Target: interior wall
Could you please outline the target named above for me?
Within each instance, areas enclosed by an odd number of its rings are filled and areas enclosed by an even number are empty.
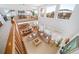
[[[12,22],[8,21],[7,22],[6,21],[0,29],[0,54],[3,54],[4,53],[7,42],[9,34],[11,27],[11,23]]]
[[[71,38],[73,36],[79,32],[79,30],[78,26],[79,20],[78,21],[79,17],[78,14],[79,16],[79,10],[78,12],[79,8],[79,4],[78,6],[77,4],[74,10],[70,19],[69,20],[57,19],[49,18],[43,17],[39,17],[39,27],[43,27],[43,30],[50,29],[48,30],[52,32],[52,34],[55,30],[61,33],[59,34],[63,36],[63,37],[67,37],[67,36]]]
[[[1,15],[0,13],[0,20],[2,23],[3,25],[5,22],[2,16]]]
[[[6,21],[6,23],[4,19],[3,20],[3,15],[2,17],[0,13],[0,20],[2,23],[3,24],[1,28],[0,26],[0,54],[3,54],[5,50],[6,45],[8,38],[9,33],[11,26],[11,25],[10,21]]]

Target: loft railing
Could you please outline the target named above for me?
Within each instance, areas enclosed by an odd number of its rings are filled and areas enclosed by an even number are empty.
[[[22,40],[22,36],[20,34],[20,30],[19,32],[17,24],[15,20],[13,20],[11,21],[12,25],[8,39],[7,44],[5,50],[5,52],[3,53],[8,54],[14,54],[12,53],[16,54],[14,53],[23,54],[27,53],[23,42]]]

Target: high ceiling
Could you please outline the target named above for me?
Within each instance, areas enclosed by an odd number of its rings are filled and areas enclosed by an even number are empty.
[[[39,4],[0,4],[0,8],[2,9],[3,8],[9,9],[20,10],[32,9],[36,9],[40,7],[41,6],[43,5]]]
[[[0,8],[3,9],[1,8],[9,9],[20,10],[33,9],[38,9],[40,7],[45,6],[43,7],[47,6],[56,5],[54,4],[0,4]]]

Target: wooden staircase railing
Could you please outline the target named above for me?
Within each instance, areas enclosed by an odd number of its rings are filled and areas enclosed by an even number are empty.
[[[8,54],[6,53],[11,54],[12,53],[13,47],[13,27],[12,25],[10,32],[8,39],[5,50],[5,52],[3,53]]]
[[[5,53],[6,54],[10,54],[14,53],[15,55],[15,53],[22,54],[26,54],[27,53],[23,42],[22,40],[22,36],[20,34],[20,30],[19,32],[17,24],[15,20],[10,21],[12,22],[12,26],[8,39],[7,44],[5,50],[4,54]]]

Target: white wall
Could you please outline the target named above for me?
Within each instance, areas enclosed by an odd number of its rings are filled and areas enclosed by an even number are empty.
[[[6,9],[10,9],[13,10],[11,9],[16,10],[27,10],[38,9],[40,5],[36,4],[0,4],[0,8],[3,9],[1,8]]]
[[[62,36],[67,37],[67,36],[70,37],[74,36],[75,34],[79,32],[79,25],[78,27],[79,19],[78,21],[79,17],[79,5],[76,5],[75,9],[74,10],[70,19],[68,20],[59,19],[45,18],[46,17],[42,18],[44,17],[39,17],[39,26],[45,27],[43,28],[46,29],[46,28],[50,30],[49,31],[53,32],[55,30],[59,31]]]
[[[9,34],[11,28],[11,24],[10,21],[7,21],[7,23],[6,21],[0,29],[0,54],[3,54],[4,53],[7,42]]]
[[[73,33],[79,33],[79,25],[78,27],[79,23],[79,4],[77,5],[76,5],[72,15],[70,19],[71,21],[72,19],[72,24],[73,22],[75,26],[72,27],[75,27],[75,32]]]
[[[5,21],[1,15],[0,16],[0,20],[2,23],[3,25],[5,22]]]

